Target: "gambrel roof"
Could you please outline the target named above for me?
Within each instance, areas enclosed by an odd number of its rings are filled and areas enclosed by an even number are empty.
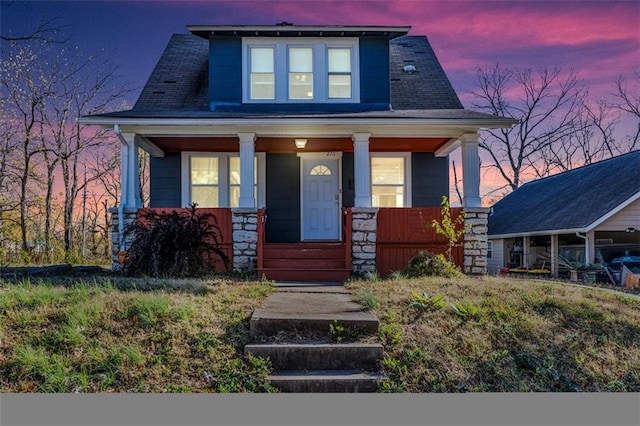
[[[489,237],[522,235],[540,233],[555,233],[555,231],[589,231],[623,207],[640,198],[640,151],[635,151],[630,153],[530,182],[523,185],[495,204],[489,217],[488,232]]]

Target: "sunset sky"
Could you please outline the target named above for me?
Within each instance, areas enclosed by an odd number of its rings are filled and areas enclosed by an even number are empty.
[[[476,68],[498,64],[518,69],[559,66],[564,70],[575,69],[587,85],[593,98],[606,99],[613,90],[616,77],[623,74],[629,76],[640,68],[640,1],[545,1],[517,0],[503,1],[481,0],[470,1],[374,0],[351,1],[345,0],[247,1],[241,0],[215,1],[49,1],[7,2],[2,0],[1,21],[3,35],[24,33],[44,19],[58,18],[57,22],[66,26],[71,36],[69,42],[86,53],[103,55],[121,66],[122,79],[137,88],[128,101],[133,104],[172,34],[188,33],[186,26],[192,24],[274,24],[284,20],[299,25],[314,24],[337,25],[411,25],[410,34],[427,36],[465,107],[470,108],[476,80]]]

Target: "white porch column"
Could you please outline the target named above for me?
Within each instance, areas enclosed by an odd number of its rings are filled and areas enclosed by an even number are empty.
[[[556,278],[558,275],[559,264],[558,263],[559,254],[558,243],[558,235],[553,233],[550,237],[550,265],[551,275]]]
[[[354,143],[354,169],[355,191],[355,198],[354,203],[355,207],[371,207],[371,176],[369,150],[369,143],[370,133],[355,133],[351,136]]]
[[[595,240],[595,231],[591,231],[586,233],[587,240],[585,242],[586,251],[585,252],[586,263],[596,263]]]
[[[138,208],[142,207],[142,202],[140,194],[139,162],[138,145],[135,140],[136,133],[119,133],[118,135],[121,142],[121,195],[120,206],[124,208]]]
[[[240,166],[240,187],[239,208],[254,208],[256,204],[254,194],[254,174],[255,140],[256,138],[255,133],[238,133],[239,142]]]
[[[478,141],[478,135],[476,131],[473,133],[465,133],[459,138],[461,142],[462,158],[463,186],[463,198],[462,203],[463,207],[481,207],[481,199],[479,195],[480,183],[480,167]]]
[[[529,236],[524,236],[523,239],[523,255],[522,266],[527,269],[531,267],[530,263],[531,251],[531,240]]]

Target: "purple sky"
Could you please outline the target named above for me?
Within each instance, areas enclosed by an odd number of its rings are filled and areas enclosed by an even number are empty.
[[[91,54],[101,53],[122,66],[123,78],[141,89],[163,50],[172,33],[187,33],[186,26],[190,24],[274,24],[284,20],[298,24],[357,25],[412,25],[411,34],[428,36],[445,70],[466,107],[470,107],[470,92],[474,89],[477,66],[502,65],[521,69],[558,66],[566,70],[573,67],[589,86],[592,95],[603,98],[612,91],[615,78],[621,74],[629,75],[640,68],[640,1],[494,1],[490,0],[458,1],[376,0],[346,1],[297,0],[293,1],[246,1],[242,0],[214,1],[49,1],[7,2],[2,0],[1,12],[2,35],[24,32],[41,20],[58,17],[61,24],[68,25],[72,44]],[[139,94],[137,90],[129,100],[132,104]]]

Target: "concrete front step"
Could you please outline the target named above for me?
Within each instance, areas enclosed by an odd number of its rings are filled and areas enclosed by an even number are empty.
[[[305,318],[297,317],[291,317],[281,314],[274,314],[270,312],[257,309],[254,312],[250,321],[250,335],[261,335],[274,336],[282,332],[299,332],[301,331],[325,334],[329,334],[330,330],[330,325],[335,324],[344,328],[346,333],[356,330],[368,334],[374,334],[378,332],[379,322],[373,315],[363,312],[356,315],[322,314],[307,315]]]
[[[272,367],[276,370],[375,370],[379,368],[378,362],[383,357],[383,348],[381,344],[372,344],[350,343],[348,344],[250,344],[245,346],[245,356],[252,355],[271,359]]]
[[[314,370],[310,371],[276,371],[268,377],[274,387],[278,388],[281,392],[292,393],[361,393],[376,392],[379,385],[379,381],[386,379],[379,373],[354,370]]]
[[[329,334],[329,325],[335,321],[347,330],[359,330],[365,333],[373,334],[378,332],[379,320],[371,313],[362,310],[362,306],[353,302],[349,294],[339,293],[312,293],[313,289],[309,291],[291,292],[280,292],[270,295],[262,308],[254,310],[250,322],[250,331],[252,335],[275,335],[284,331],[309,331]]]

